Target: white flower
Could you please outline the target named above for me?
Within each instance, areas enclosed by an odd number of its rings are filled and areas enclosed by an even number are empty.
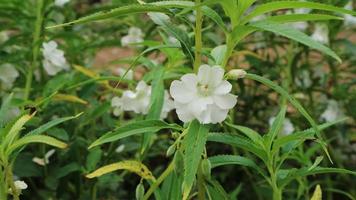
[[[44,166],[48,164],[49,164],[49,158],[55,153],[55,149],[51,149],[53,150],[49,150],[45,155],[44,158],[40,158],[36,157],[33,158],[32,161],[39,165]]]
[[[138,114],[144,114],[144,115],[148,113],[150,107],[151,93],[152,87],[148,85],[143,81],[140,81],[136,87],[135,91],[128,90],[124,91],[122,97],[114,97],[111,102],[112,107],[114,107],[113,115],[118,116],[124,111],[132,111]],[[169,94],[166,90],[164,96],[164,101],[161,114],[161,119],[163,119],[167,117],[168,113],[169,112],[174,108],[174,104],[172,100],[170,99]]]
[[[169,36],[168,38],[168,42],[172,44],[180,45],[179,39],[178,41],[175,37],[172,36]]]
[[[125,36],[121,38],[121,42],[122,46],[128,46],[134,43],[140,43],[144,41],[143,38],[143,34],[140,28],[134,27],[130,27],[129,32],[128,30],[128,35]]]
[[[44,69],[46,70],[47,74],[52,76],[63,70],[69,70],[69,65],[68,65],[64,56],[64,52],[61,50],[57,49],[58,45],[55,41],[51,41],[47,43],[43,43],[43,54],[44,58],[43,63]]]
[[[120,153],[124,151],[125,147],[125,146],[126,145],[122,144],[118,146],[115,151],[116,153]]]
[[[321,43],[324,44],[328,44],[329,42],[329,30],[327,24],[325,24],[319,23],[315,25],[315,28],[314,32],[311,37],[316,41]]]
[[[71,0],[55,0],[54,4],[59,7],[63,7],[64,5],[70,1]]]
[[[124,68],[119,67],[121,68],[117,68],[116,72],[117,70],[117,72],[121,77],[125,75],[124,79],[131,80],[133,80],[134,74],[132,70],[130,69],[131,70],[126,71],[128,70]],[[127,71],[127,73],[125,72]],[[126,76],[125,74],[126,73]]]
[[[11,89],[13,85],[13,84],[19,75],[19,73],[13,65],[9,64],[4,64],[0,66],[0,83],[2,88],[5,89]]]
[[[320,119],[320,120],[328,122],[331,122],[336,120],[344,116],[344,114],[337,101],[333,100],[328,100],[328,104],[326,110],[321,114]]]
[[[28,186],[24,181],[16,180],[18,181],[14,181],[14,185],[18,191],[19,189],[20,191],[28,188]]]
[[[281,129],[281,134],[286,135],[288,135],[294,132],[294,130],[295,130],[293,125],[289,118],[285,118],[283,122],[282,131]],[[276,117],[271,117],[269,120],[269,124],[271,127],[274,121],[275,121]]]
[[[346,26],[356,26],[356,17],[351,15],[345,14],[344,17],[345,17],[344,24]],[[351,0],[344,8],[349,10],[353,10],[353,3]]]
[[[198,75],[194,74],[186,74],[180,78],[182,80],[176,80],[172,82],[170,89],[170,93],[174,100],[176,111],[180,120],[184,122],[188,122],[196,118],[201,124],[216,123],[224,121],[227,116],[229,109],[233,108],[237,102],[237,96],[230,94],[232,86],[227,80],[223,80],[224,74],[224,70],[219,66],[210,67],[209,65],[202,65],[199,69]]]

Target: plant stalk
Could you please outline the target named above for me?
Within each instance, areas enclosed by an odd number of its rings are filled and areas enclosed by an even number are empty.
[[[194,67],[194,71],[197,72],[201,64],[201,60],[202,48],[203,44],[202,43],[202,27],[203,17],[202,13],[201,8],[199,5],[196,9],[196,17],[195,36],[195,54]],[[201,3],[201,0],[195,0],[195,4],[198,5]]]
[[[37,67],[38,61],[39,52],[40,48],[39,44],[41,33],[43,22],[43,14],[44,0],[39,0],[37,1],[36,14],[36,19],[34,31],[32,47],[32,62],[29,67],[26,78],[26,81],[24,95],[24,100],[26,101],[29,99],[33,77],[33,72],[36,67]]]

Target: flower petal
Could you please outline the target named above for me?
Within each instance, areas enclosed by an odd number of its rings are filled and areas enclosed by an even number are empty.
[[[188,88],[186,84],[181,81],[176,80],[174,81],[173,81],[170,87],[170,93],[174,100],[179,102],[180,103],[187,103],[191,101],[196,95],[192,90]]]
[[[227,94],[231,91],[232,87],[231,83],[225,80],[224,80],[215,88],[214,93],[216,95],[222,95]]]
[[[237,101],[237,96],[231,94],[227,94],[225,95],[217,95],[213,97],[214,99],[215,104],[220,108],[223,109],[230,109],[234,107],[236,105]]]

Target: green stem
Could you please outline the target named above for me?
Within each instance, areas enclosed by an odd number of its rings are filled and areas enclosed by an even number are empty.
[[[202,46],[202,26],[203,18],[201,8],[199,5],[196,9],[196,17],[195,36],[195,54],[194,67],[194,71],[197,72],[201,64],[201,60]],[[198,5],[201,3],[201,0],[195,0],[195,4]]]
[[[43,13],[42,13],[44,5],[44,0],[38,0],[37,3],[36,14],[36,18],[32,47],[32,61],[31,65],[30,65],[27,73],[25,89],[24,95],[24,99],[27,100],[29,99],[31,88],[33,76],[33,72],[38,63],[39,49],[40,49],[39,44],[41,33],[43,21]]]
[[[228,35],[226,39],[226,45],[227,47],[224,57],[222,64],[222,67],[225,69],[227,65],[231,55],[232,55],[234,49],[234,45],[232,41],[231,43],[231,39],[230,37],[232,36]]]
[[[157,188],[169,174],[173,171],[174,167],[174,162],[172,161],[166,169],[161,175],[151,186],[147,192],[144,196],[143,198],[144,200],[148,200],[149,198]]]

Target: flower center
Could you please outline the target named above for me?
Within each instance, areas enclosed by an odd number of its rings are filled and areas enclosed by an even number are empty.
[[[206,84],[199,84],[198,82],[198,93],[202,96],[209,96],[211,92],[210,93],[210,89],[208,85]]]

